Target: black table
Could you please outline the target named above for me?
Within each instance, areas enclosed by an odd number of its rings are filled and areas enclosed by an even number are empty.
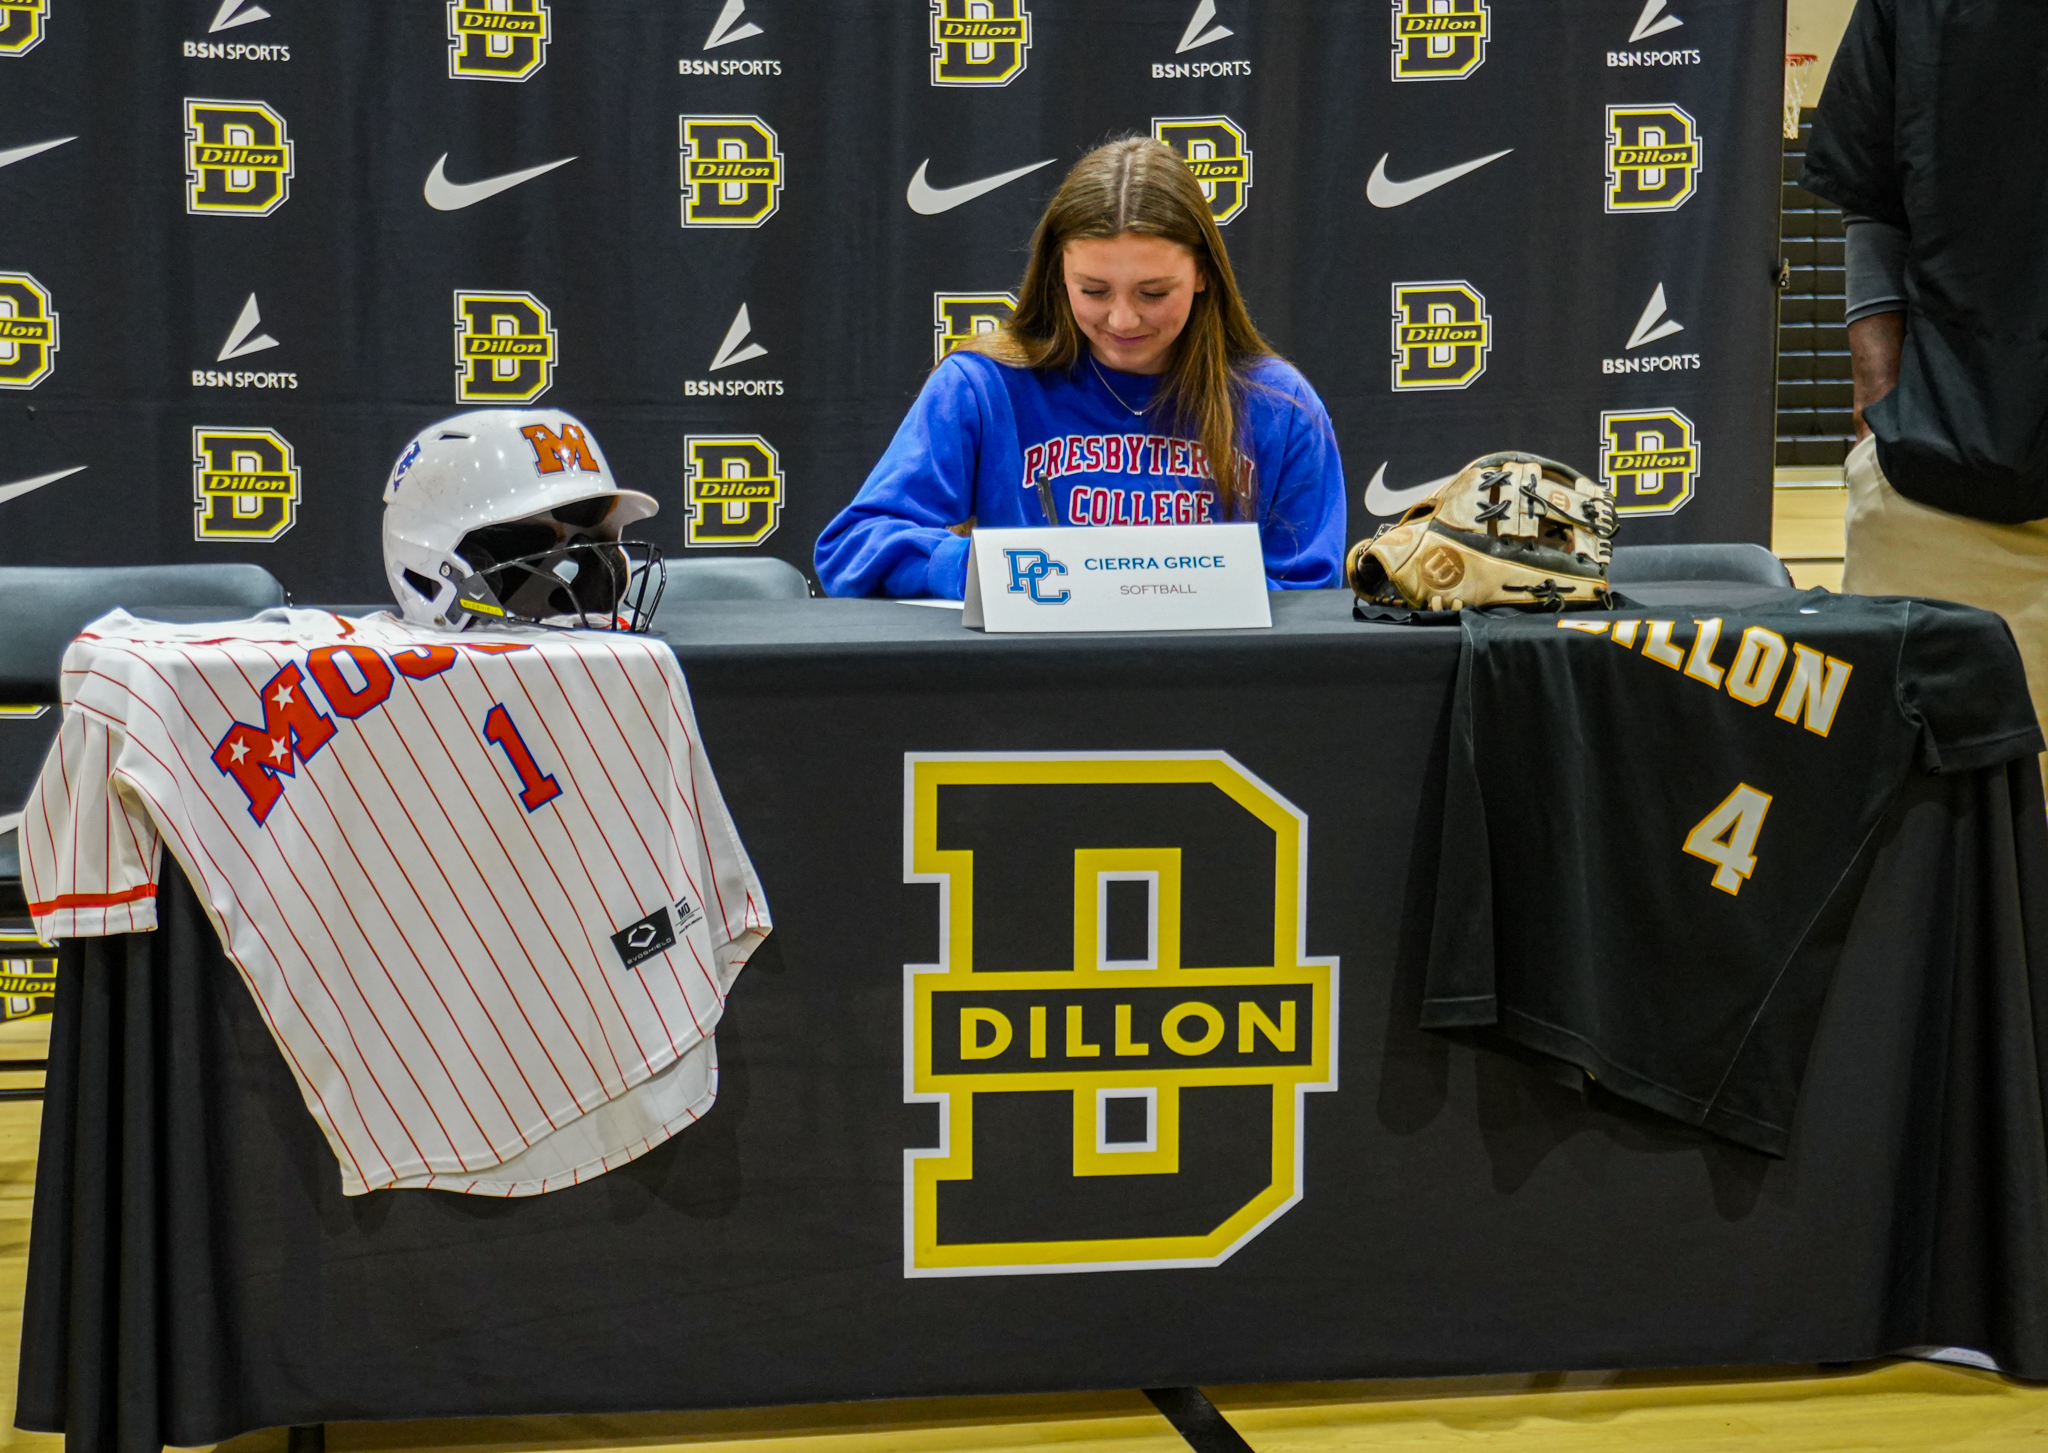
[[[2048,1377],[2048,1148],[2040,1051],[2048,1024],[2048,837],[2036,764],[1908,783],[1886,823],[1812,1055],[1789,1157],[1775,1162],[1416,1029],[1418,977],[1437,872],[1437,813],[1457,632],[1354,624],[1342,592],[1279,597],[1272,632],[1078,639],[983,638],[942,610],[875,602],[701,605],[672,633],[723,788],[765,884],[778,927],[738,983],[719,1033],[724,1090],[706,1121],[632,1164],[577,1188],[514,1203],[410,1191],[343,1199],[334,1162],[188,889],[169,873],[158,933],[65,946],[38,1179],[17,1420],[95,1451],[208,1443],[254,1427],[353,1419],[647,1409],[870,1397],[1568,1369],[1847,1361],[1932,1345],[1976,1348],[2023,1377]],[[1301,1097],[1297,1193],[1215,1265],[1046,1274],[906,1275],[906,1151],[939,1143],[939,1107],[905,1101],[907,966],[938,959],[939,888],[905,881],[905,753],[1222,753],[1307,816],[1305,953],[1338,959],[1336,1085]],[[999,1244],[1043,1215],[1089,1246],[1156,1232],[1181,1247],[1263,1183],[1277,1098],[1256,1084],[1183,1089],[1178,1172],[1074,1177],[1067,1091],[978,1094],[975,1175],[938,1192],[947,1244]],[[1241,903],[1265,903],[1282,835],[1170,786],[1091,797],[966,795],[938,845],[980,844],[979,967],[1014,970],[1072,932],[1066,845],[1156,848],[1162,820],[1184,824],[1187,962],[1243,962]],[[1642,587],[1650,604],[1736,607],[1763,587]],[[1292,1060],[1254,1034],[1252,1058],[1297,1078],[1319,1024],[1310,993]],[[1026,805],[1014,853],[1002,824]]]

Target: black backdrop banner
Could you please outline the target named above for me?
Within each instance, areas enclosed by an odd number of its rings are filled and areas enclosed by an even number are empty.
[[[1258,323],[1327,399],[1348,467],[1354,537],[1486,448],[1529,447],[1604,474],[1617,486],[1626,542],[1768,538],[1781,9],[1752,0],[490,0],[334,5],[276,0],[0,0],[0,561],[90,563],[255,559],[305,601],[381,600],[380,487],[401,444],[426,422],[467,407],[538,400],[589,422],[622,480],[662,501],[647,536],[671,551],[759,549],[805,567],[820,529],[857,488],[941,351],[1004,314],[1039,209],[1073,159],[1111,135],[1151,132],[1177,147],[1204,178]]]

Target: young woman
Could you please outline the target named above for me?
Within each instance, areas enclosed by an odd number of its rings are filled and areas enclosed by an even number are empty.
[[[820,580],[832,596],[963,597],[971,528],[1048,524],[1047,504],[1062,525],[1256,522],[1272,589],[1339,585],[1346,514],[1342,469],[1327,411],[1302,374],[1273,354],[1248,317],[1222,239],[1195,178],[1169,147],[1133,137],[1088,153],[1068,174],[1037,226],[1015,316],[1005,327],[963,344],[934,370],[891,444],[857,495],[821,535],[814,557]]]

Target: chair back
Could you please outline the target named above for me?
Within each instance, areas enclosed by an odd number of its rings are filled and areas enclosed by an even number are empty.
[[[1614,586],[1657,582],[1690,581],[1738,582],[1791,587],[1794,583],[1782,561],[1764,546],[1745,542],[1721,542],[1713,543],[1616,546],[1607,576]]]
[[[656,630],[682,603],[709,600],[809,600],[810,584],[799,569],[785,561],[769,556],[717,556],[668,560],[666,581],[654,624]]]

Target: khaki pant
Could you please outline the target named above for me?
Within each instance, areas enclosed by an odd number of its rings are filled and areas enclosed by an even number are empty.
[[[1845,465],[1847,542],[1843,587],[1846,592],[1874,595],[1918,595],[1954,601],[1999,613],[2010,626],[2024,663],[2037,718],[2048,724],[2048,519],[2014,525],[1990,523],[1925,506],[1900,494],[1886,481],[1871,437],[1852,448]]]

